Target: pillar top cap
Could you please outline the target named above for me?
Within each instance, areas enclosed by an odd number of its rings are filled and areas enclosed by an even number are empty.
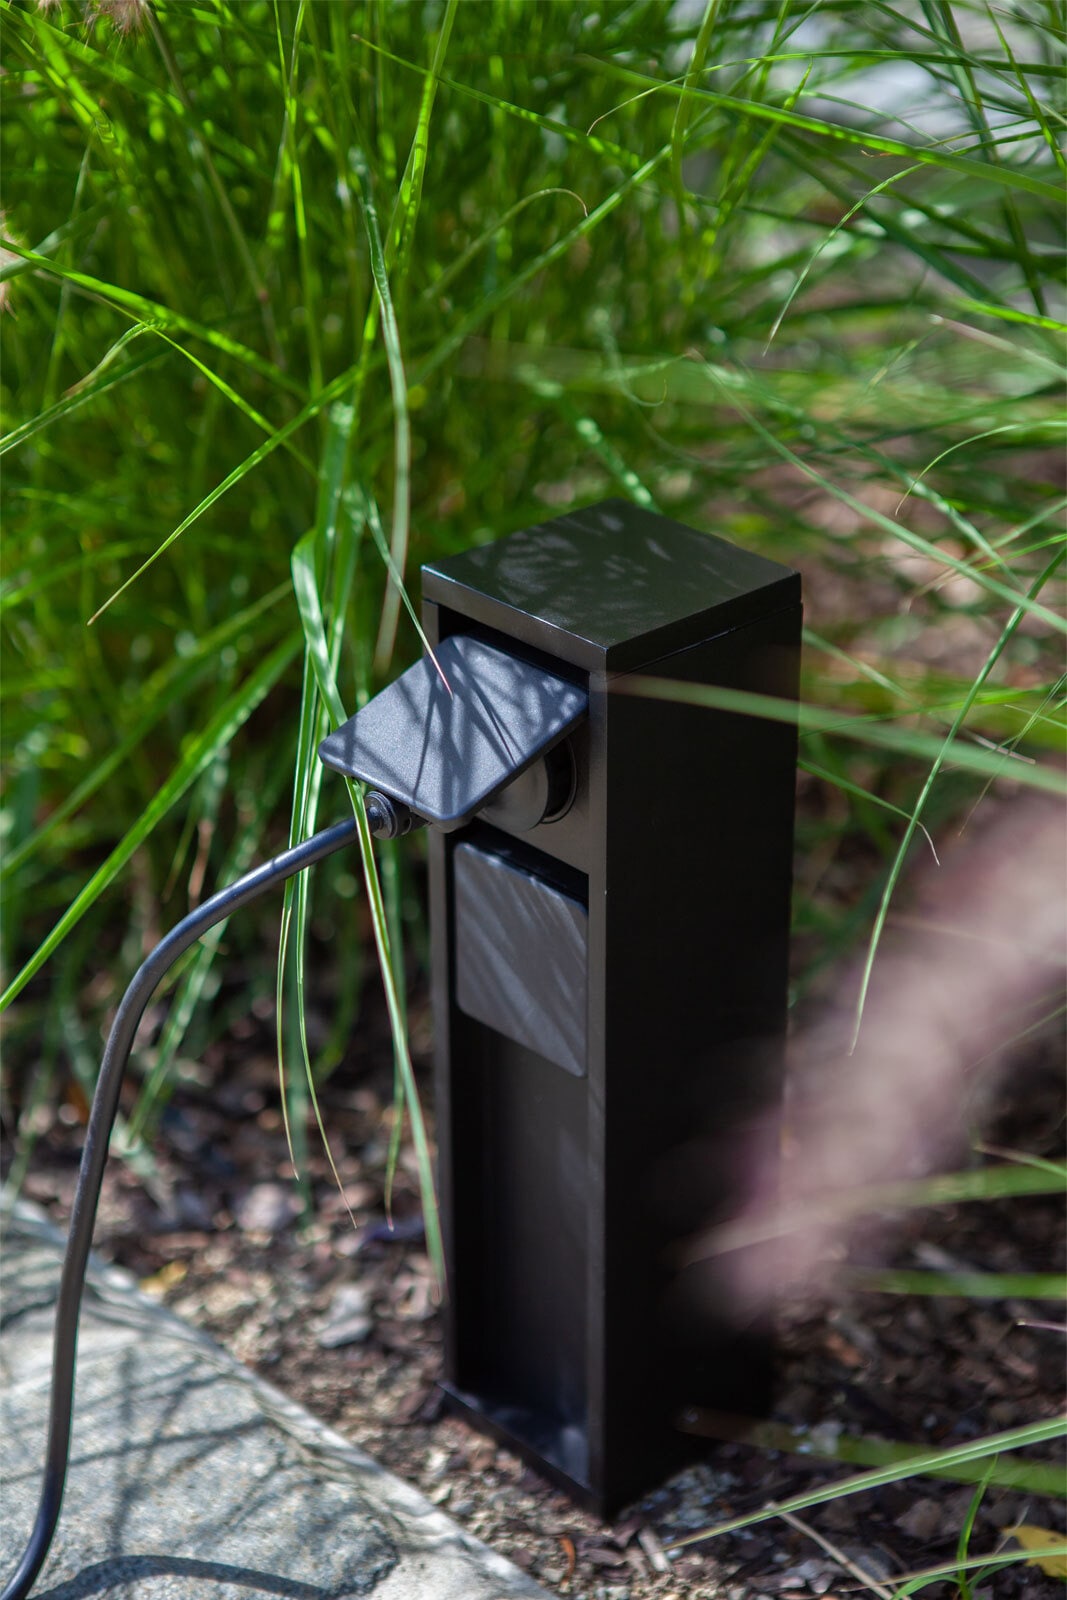
[[[462,612],[464,616],[588,670],[636,670],[660,658],[800,601],[800,575],[783,565],[623,500],[608,500],[423,567],[423,597]]]

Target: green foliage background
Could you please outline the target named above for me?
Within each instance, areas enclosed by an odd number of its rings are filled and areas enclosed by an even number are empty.
[[[58,1065],[92,1079],[91,1020],[113,991],[83,987],[91,970],[125,971],[194,896],[348,803],[318,783],[316,737],[415,655],[419,638],[386,572],[386,553],[415,592],[418,562],[618,493],[800,566],[810,583],[804,753],[810,791],[798,850],[798,991],[864,938],[869,961],[920,817],[930,827],[974,805],[998,777],[1055,788],[1062,630],[1053,592],[1065,504],[1054,477],[1062,391],[1063,17],[1051,3],[975,4],[616,3],[106,0],[93,10],[69,3],[3,4],[5,567],[4,576],[5,968],[14,1045],[24,1034],[46,1082]],[[213,939],[181,969],[166,1025],[140,1064],[154,1096],[176,1055],[225,1025]],[[290,893],[282,992],[296,981],[308,937],[335,951],[361,889],[351,862],[321,872],[313,921],[306,885]],[[271,983],[277,915],[226,933],[237,1011]],[[405,867],[386,851],[383,900],[394,939],[413,905]],[[322,1067],[341,1051],[352,1005],[340,1005]]]

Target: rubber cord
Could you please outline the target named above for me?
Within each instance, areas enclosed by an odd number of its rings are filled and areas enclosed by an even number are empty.
[[[48,1554],[60,1513],[69,1458],[77,1336],[82,1294],[103,1173],[124,1070],[140,1020],[157,985],[180,955],[215,925],[278,884],[349,844],[357,835],[357,821],[351,819],[323,831],[256,868],[204,902],[170,931],[143,962],[124,994],[108,1036],[90,1114],[72,1212],[56,1310],[47,1448],[42,1490],[32,1533],[17,1569],[0,1596],[0,1600],[25,1600]]]

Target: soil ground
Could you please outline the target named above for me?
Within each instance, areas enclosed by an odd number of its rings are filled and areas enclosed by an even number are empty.
[[[955,1558],[975,1486],[928,1478],[912,1480],[757,1525],[663,1559],[661,1546],[718,1522],[839,1478],[850,1470],[816,1455],[725,1443],[607,1525],[577,1510],[523,1464],[442,1411],[435,1387],[441,1341],[410,1147],[402,1149],[389,1232],[384,1207],[391,1068],[386,1025],[368,997],[358,1051],[322,1087],[322,1108],[343,1192],[339,1192],[321,1150],[309,1159],[310,1211],[300,1216],[279,1106],[272,1034],[260,1025],[217,1043],[169,1101],[155,1144],[155,1174],[143,1182],[117,1160],[108,1169],[95,1240],[99,1253],[132,1269],[148,1290],[219,1339],[241,1359],[419,1487],[461,1523],[537,1577],[551,1593],[592,1600],[755,1600],[762,1596],[893,1595],[906,1575]],[[811,1450],[842,1451],[850,1436],[945,1446],[1056,1414],[1063,1404],[1063,1335],[1049,1326],[1063,1315],[1047,1305],[858,1293],[839,1282],[779,1309],[780,1383],[773,1421],[808,1429]],[[1064,1260],[1064,1213],[1059,1201],[1033,1197],[898,1216],[877,1239],[853,1240],[852,1260],[1003,1271],[1055,1271]],[[1059,1046],[1048,1038],[1005,1076],[987,1111],[987,1141],[1047,1158],[1063,1149],[1063,1101]],[[69,1101],[38,1142],[24,1192],[64,1223],[73,1192],[84,1107]],[[1063,1504],[991,1485],[981,1495],[968,1548],[975,1555],[1010,1546],[1013,1525],[1064,1528]],[[1031,1564],[972,1579],[974,1596],[1050,1600],[1063,1586]],[[426,1010],[415,1006],[413,1040],[428,1042]],[[964,1593],[953,1583],[926,1588],[934,1597]],[[420,1070],[430,1090],[425,1049]]]

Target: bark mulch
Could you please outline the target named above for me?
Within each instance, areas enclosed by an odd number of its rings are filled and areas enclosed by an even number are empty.
[[[155,1177],[143,1182],[115,1159],[109,1164],[96,1237],[98,1252],[134,1270],[145,1286],[327,1422],[335,1425],[557,1594],[592,1600],[753,1600],[761,1596],[891,1595],[907,1574],[955,1558],[975,1486],[920,1477],[812,1509],[796,1520],[773,1519],[664,1559],[662,1545],[725,1519],[838,1479],[853,1470],[823,1457],[857,1435],[941,1447],[1052,1415],[1063,1408],[1063,1335],[1031,1323],[1062,1321],[1062,1310],[1039,1305],[855,1293],[836,1282],[780,1308],[781,1380],[773,1421],[809,1430],[809,1454],[725,1443],[607,1526],[577,1510],[519,1461],[442,1411],[435,1387],[441,1340],[410,1148],[405,1145],[394,1189],[392,1232],[383,1212],[390,1088],[384,1019],[361,1028],[362,1050],[322,1087],[322,1105],[342,1191],[320,1149],[309,1158],[310,1213],[301,1216],[278,1105],[276,1068],[267,1032],[219,1042],[171,1098],[155,1143]],[[940,1209],[897,1219],[881,1238],[852,1241],[853,1259],[1003,1272],[1056,1270],[1064,1260],[1064,1212],[1058,1201],[1032,1198]],[[1048,1157],[1063,1148],[1063,1099],[1057,1049],[1049,1042],[1004,1080],[988,1115],[988,1141]],[[39,1139],[24,1191],[63,1223],[73,1191],[84,1108],[70,1102]],[[969,1545],[972,1555],[1007,1547],[1018,1522],[1063,1530],[1063,1504],[991,1485],[980,1498]],[[972,1580],[973,1596],[1050,1600],[1063,1586],[1031,1564]],[[935,1597],[967,1592],[944,1582],[923,1591]],[[426,1019],[416,1009],[414,1037],[426,1039]]]

